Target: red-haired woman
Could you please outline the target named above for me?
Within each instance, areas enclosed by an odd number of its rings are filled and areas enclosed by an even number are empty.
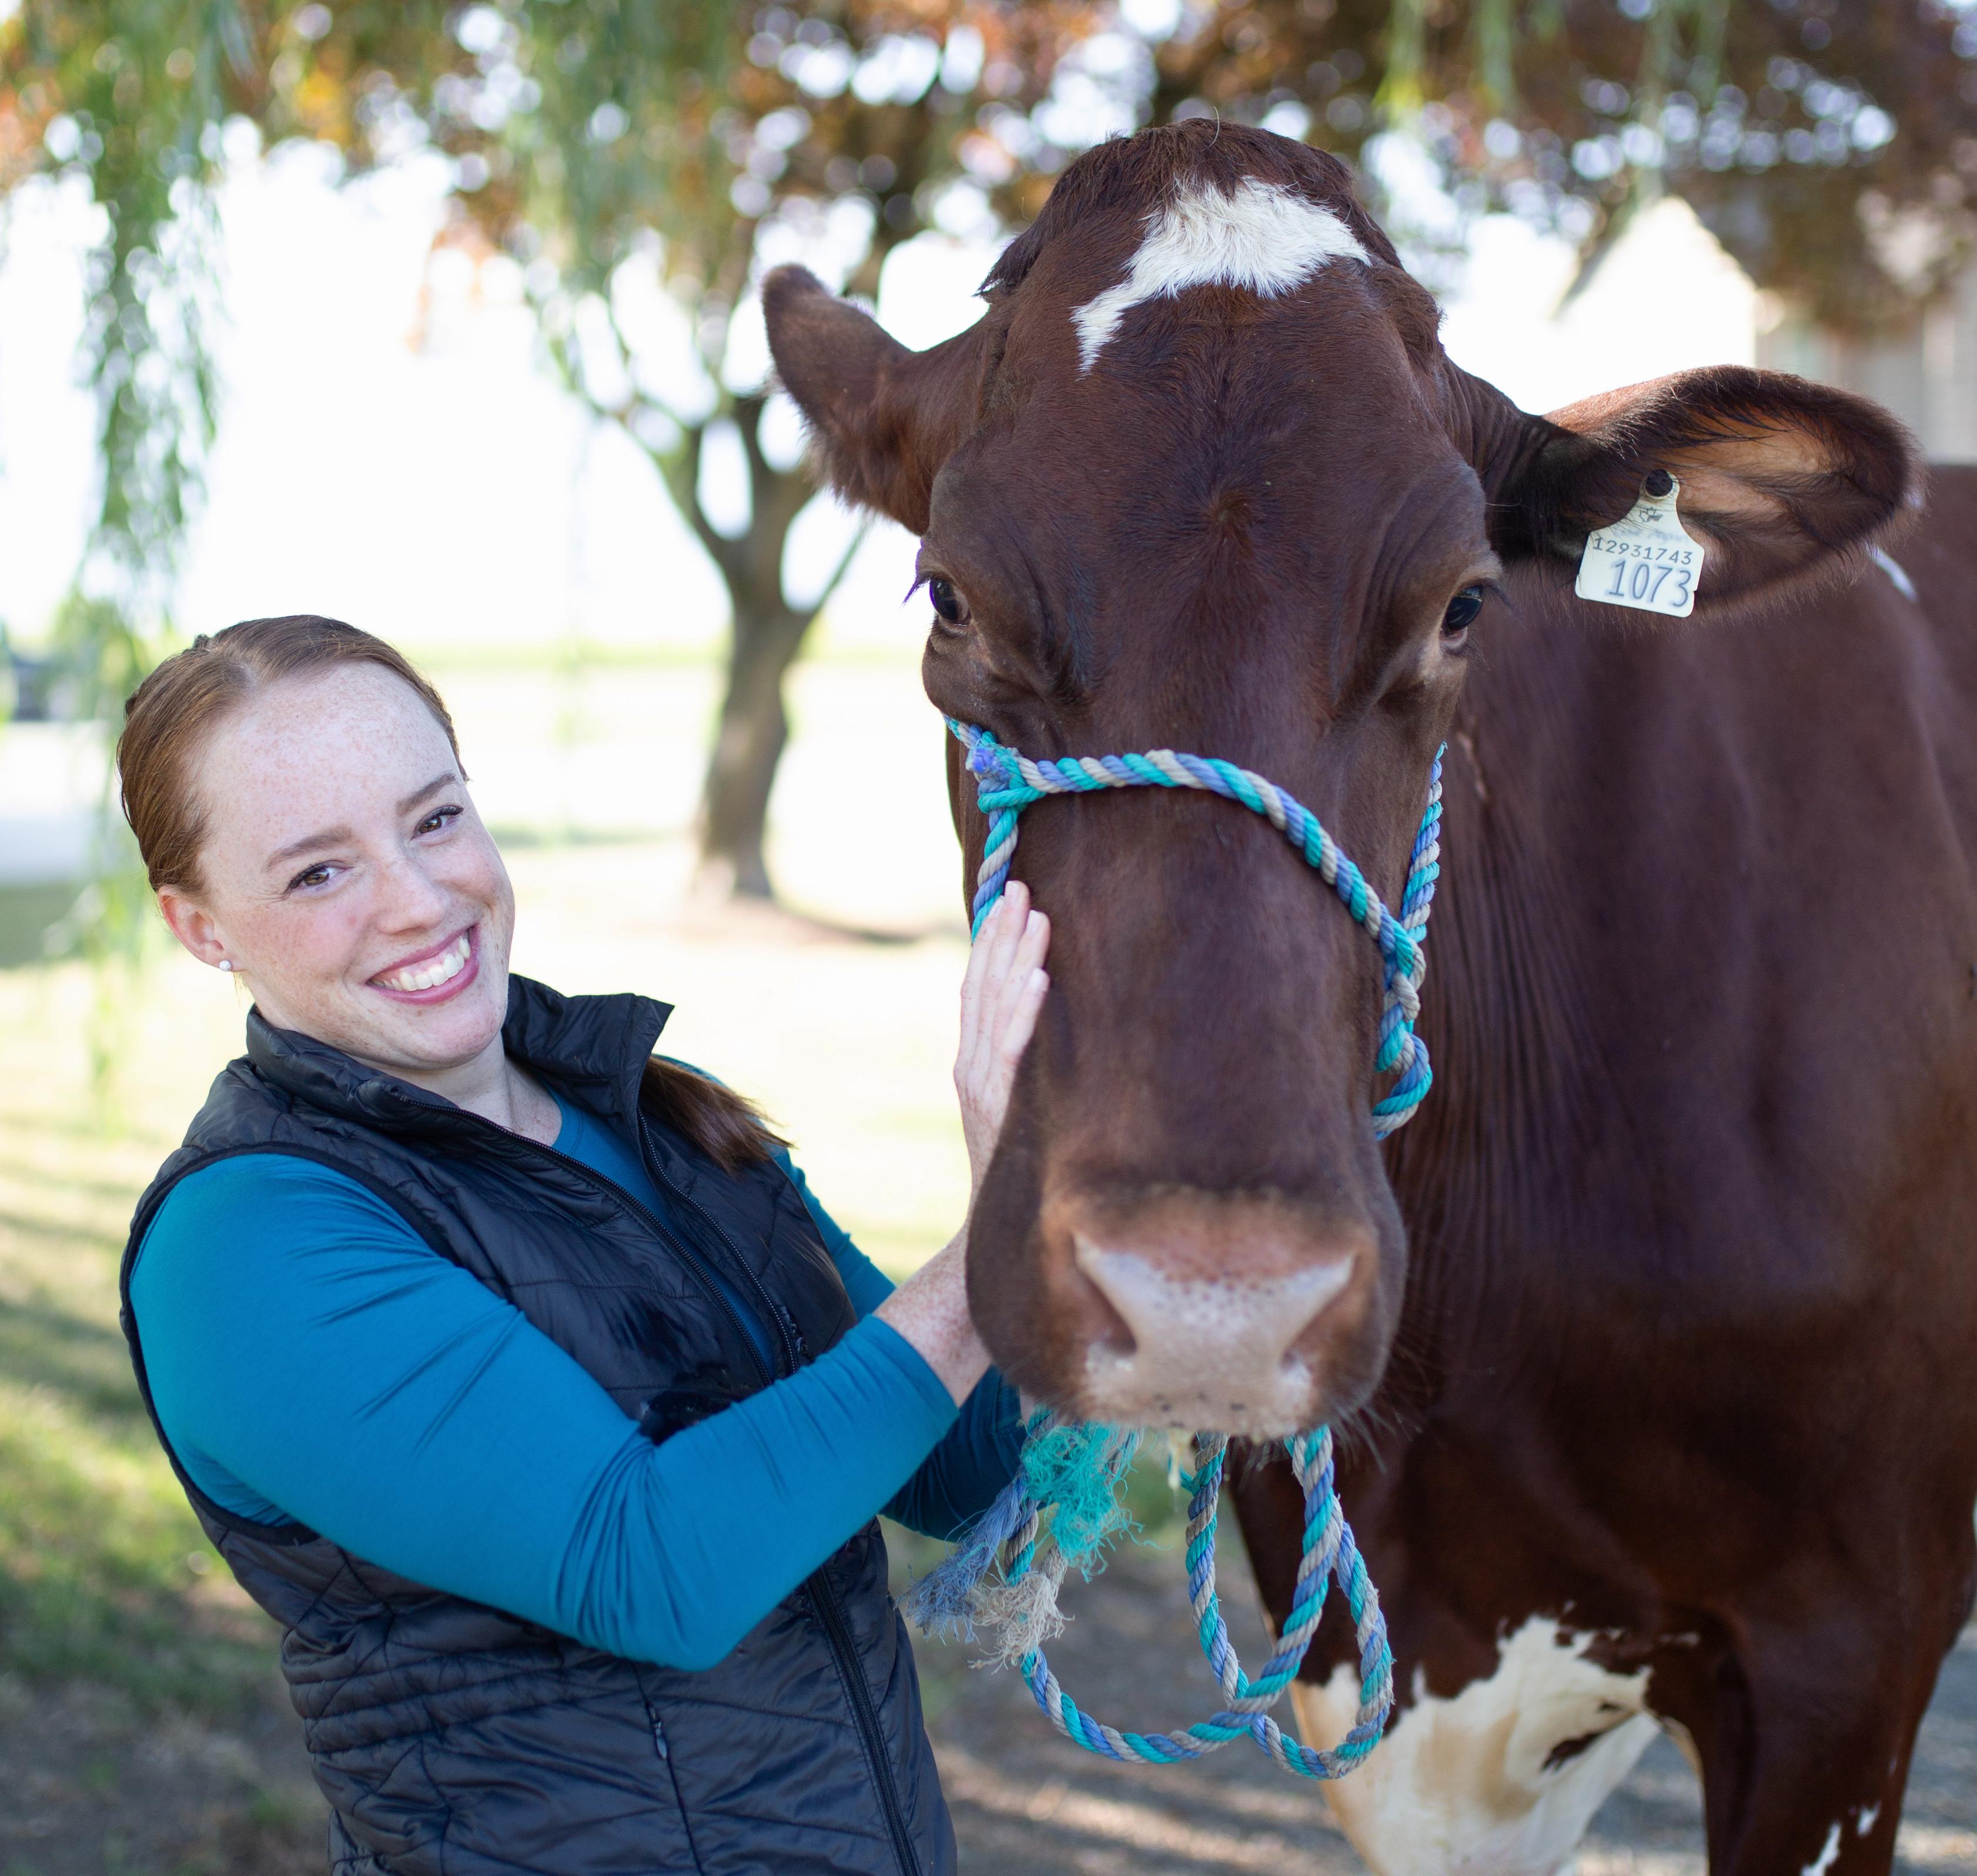
[[[922,1726],[911,1653],[888,1594],[877,1512],[946,1536],[984,1508],[1012,1472],[1020,1438],[1015,1393],[989,1371],[965,1300],[962,1236],[895,1290],[819,1208],[754,1108],[711,1080],[652,1053],[668,1011],[641,997],[566,997],[508,971],[515,907],[506,870],[469,795],[448,715],[431,685],[381,640],[333,621],[305,617],[253,621],[200,641],[153,673],[129,702],[118,757],[124,800],[166,921],[189,952],[249,985],[248,1041],[138,1206],[124,1262],[125,1324],[148,1410],[203,1525],[248,1591],[284,1628],[283,1663],[332,1818],[336,1876],[645,1876],[651,1871],[850,1871],[923,1876],[953,1868],[953,1839]],[[1013,889],[969,958],[956,1079],[971,1159],[979,1174],[1044,993],[1047,926]]]

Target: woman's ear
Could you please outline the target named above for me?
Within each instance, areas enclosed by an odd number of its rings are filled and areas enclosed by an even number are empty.
[[[175,938],[187,951],[200,961],[216,968],[237,968],[236,961],[231,959],[210,915],[180,889],[167,885],[158,889],[157,899],[161,915]]]
[[[1645,479],[1659,470],[1678,480],[1680,524],[1705,549],[1695,616],[1712,616],[1828,585],[1856,570],[1870,549],[1898,529],[1921,503],[1922,466],[1915,441],[1890,414],[1867,400],[1805,379],[1742,367],[1724,366],[1691,371],[1609,392],[1550,414],[1473,426],[1492,440],[1497,461],[1476,465],[1492,497],[1492,542],[1506,559],[1550,563],[1570,578],[1592,531],[1619,522],[1640,498]],[[1590,612],[1618,615],[1617,610],[1576,598]],[[1501,395],[1470,380],[1471,394]]]

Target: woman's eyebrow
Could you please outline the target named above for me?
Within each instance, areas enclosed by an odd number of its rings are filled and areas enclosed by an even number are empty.
[[[401,816],[410,812],[427,798],[447,786],[458,782],[460,779],[457,770],[451,768],[398,802],[396,812]]]
[[[352,837],[351,829],[345,826],[325,829],[288,844],[270,856],[266,865],[270,870],[312,849],[348,840]]]
[[[271,855],[266,864],[270,870],[312,849],[349,840],[354,836],[347,824],[322,830],[286,845]],[[401,815],[407,814],[428,797],[459,780],[458,771],[449,769],[398,802],[395,811]]]

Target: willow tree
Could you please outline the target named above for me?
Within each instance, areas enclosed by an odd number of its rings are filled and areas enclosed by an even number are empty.
[[[852,551],[847,546],[821,592],[793,596],[784,576],[788,535],[816,489],[797,453],[769,435],[770,387],[734,372],[730,340],[769,249],[831,228],[851,250],[842,284],[871,298],[887,254],[927,226],[984,107],[1026,112],[1045,94],[1061,54],[1102,17],[1094,7],[1021,8],[960,0],[955,4],[704,8],[544,5],[477,8],[460,21],[480,71],[437,130],[467,170],[462,207],[489,239],[523,261],[544,335],[571,387],[647,453],[726,585],[733,618],[724,692],[706,772],[699,823],[702,861],[740,894],[770,894],[762,843],[770,793],[787,734],[784,679]],[[738,443],[746,470],[746,519],[725,528],[705,499],[705,459],[721,432]],[[684,340],[696,367],[683,384],[663,355]]]
[[[454,158],[455,220],[523,262],[548,351],[573,391],[646,452],[725,583],[733,614],[726,685],[699,816],[703,853],[744,894],[769,892],[761,846],[768,795],[787,734],[782,683],[823,598],[794,599],[783,578],[788,532],[814,487],[765,430],[769,387],[733,375],[729,335],[757,272],[760,245],[830,215],[857,249],[844,284],[870,296],[888,252],[925,227],[985,109],[1022,117],[1045,95],[1061,52],[1105,17],[1095,6],[1008,8],[983,0],[737,8],[715,0],[655,5],[605,0],[507,0],[506,4],[249,4],[245,0],[29,0],[0,26],[0,190],[37,173],[81,172],[107,214],[108,236],[93,261],[85,363],[99,394],[103,504],[61,634],[64,649],[114,698],[162,642],[176,563],[213,429],[215,388],[206,338],[219,127],[229,116],[252,119],[269,143],[295,136],[334,143],[354,173],[422,144]],[[747,517],[728,528],[704,499],[703,457],[729,426],[747,463]],[[675,318],[642,335],[626,315],[641,274],[655,277]],[[654,354],[683,348],[690,368]]]
[[[889,251],[964,201],[1012,228],[1035,212],[1064,160],[1107,134],[1200,111],[1267,123],[1357,159],[1375,135],[1401,128],[1433,153],[1459,198],[1565,228],[1596,250],[1661,189],[1681,192],[1754,277],[1827,321],[1857,328],[1900,322],[1936,293],[1968,249],[1977,173],[1977,5],[1959,0],[799,0],[750,8],[706,0],[490,0],[464,7],[414,0],[25,0],[0,25],[0,193],[35,173],[80,172],[105,212],[105,237],[92,261],[84,360],[98,394],[101,506],[61,631],[72,655],[114,697],[160,642],[180,546],[212,433],[215,388],[207,348],[218,127],[244,114],[265,137],[326,139],[358,170],[423,143],[454,160],[457,225],[522,262],[547,347],[575,393],[645,450],[726,583],[734,616],[725,691],[700,816],[704,852],[742,892],[767,892],[762,825],[786,727],[782,684],[819,602],[794,603],[782,579],[788,531],[811,486],[770,434],[768,387],[735,374],[731,340],[766,251],[825,223],[853,234],[843,284],[870,295]],[[728,529],[701,499],[708,450],[738,440],[750,495],[744,523]],[[669,345],[691,359],[684,378],[658,358]]]

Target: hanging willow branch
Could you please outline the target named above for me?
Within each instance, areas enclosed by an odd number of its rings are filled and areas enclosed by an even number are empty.
[[[22,64],[37,74],[23,90],[24,122],[39,131],[48,170],[83,175],[104,219],[104,235],[87,261],[82,367],[96,399],[99,496],[83,562],[57,623],[57,650],[91,715],[107,715],[147,668],[170,625],[170,594],[213,434],[217,394],[210,337],[218,301],[213,271],[217,231],[210,190],[225,74],[247,58],[247,27],[236,0],[204,0],[184,8],[124,2],[93,7],[39,3],[26,6],[13,24]]]

